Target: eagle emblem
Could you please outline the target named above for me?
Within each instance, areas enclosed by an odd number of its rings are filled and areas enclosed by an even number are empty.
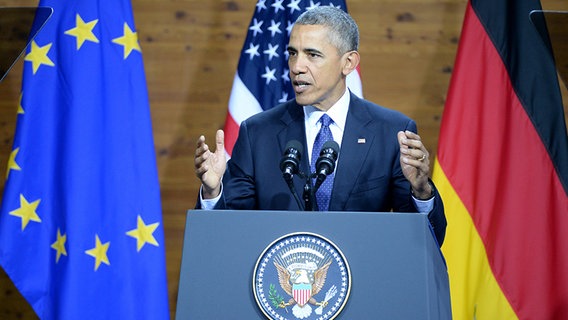
[[[310,264],[306,263],[304,268],[300,268],[293,271],[293,273],[276,262],[274,264],[278,271],[279,283],[281,287],[288,295],[292,297],[288,302],[281,302],[278,306],[283,308],[291,305],[298,304],[293,311],[295,316],[301,319],[308,317],[311,313],[312,309],[307,303],[324,307],[329,303],[326,300],[319,302],[313,297],[319,293],[325,283],[327,272],[331,262],[327,262],[324,266],[314,271],[312,276],[308,274]]]
[[[350,276],[347,262],[340,251],[328,240],[318,235],[307,233],[287,235],[277,240],[267,248],[258,260],[254,275],[255,297],[264,314],[271,319],[334,319],[346,303],[350,290]]]

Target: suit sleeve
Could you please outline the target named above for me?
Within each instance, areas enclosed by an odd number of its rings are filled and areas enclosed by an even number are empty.
[[[440,247],[442,245],[445,237],[447,223],[444,211],[443,203],[441,197],[434,184],[430,179],[430,183],[432,186],[434,194],[434,206],[432,210],[428,214],[429,221],[437,241]]]
[[[394,211],[403,212],[416,212],[418,211],[412,198],[410,190],[410,184],[402,172],[399,159],[400,153],[393,165],[393,206]],[[433,182],[430,179],[429,181],[433,188],[434,196],[434,205],[432,211],[427,214],[436,239],[439,245],[441,246],[445,237],[445,234],[447,222],[445,216],[443,203],[441,197],[436,188]],[[417,133],[417,127],[414,121],[410,120],[407,124],[406,130],[408,130]]]
[[[226,171],[223,177],[224,191],[219,201],[214,209],[223,209],[250,210],[257,209],[256,198],[256,189],[254,181],[255,176],[253,162],[251,143],[246,121],[241,124],[238,137],[234,147],[232,157],[228,162]]]

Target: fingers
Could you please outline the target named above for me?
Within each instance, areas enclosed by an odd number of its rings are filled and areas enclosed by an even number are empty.
[[[215,142],[216,146],[215,154],[211,152],[207,144],[203,135],[197,139],[194,163],[195,176],[201,180],[202,186],[201,196],[205,199],[211,199],[217,197],[220,193],[221,180],[225,170],[226,166],[224,144],[224,133],[221,129],[216,132]]]
[[[216,153],[219,152],[225,152],[224,149],[224,131],[222,130],[217,130],[216,135]]]
[[[423,144],[419,135],[408,130],[406,131],[398,131],[397,136],[399,143],[402,161],[407,164],[414,165],[412,166],[419,167],[423,164],[428,164],[429,153]]]
[[[194,168],[196,176],[200,179],[202,179],[203,174],[207,172],[209,168],[208,167],[206,162],[209,157],[210,153],[208,145],[205,142],[205,138],[202,134],[198,139],[196,143],[196,149],[194,159]]]
[[[400,151],[401,155],[406,159],[413,161],[424,162],[426,162],[429,157],[429,152],[424,148],[419,149],[404,147],[406,146],[401,146]]]
[[[196,145],[196,149],[194,159],[194,163],[195,173],[200,179],[210,168],[210,164],[208,160],[216,155],[211,152],[209,147],[205,140],[205,138],[202,134],[197,140]],[[224,134],[223,130],[217,130],[215,139],[216,147],[215,153],[218,157],[220,152],[222,157],[224,157]]]
[[[205,141],[205,138],[202,134],[198,139],[196,143],[196,147],[197,145],[195,156],[197,157],[209,151],[209,148]],[[216,151],[217,153],[220,149],[224,151],[224,131],[219,129],[216,133]]]
[[[209,147],[208,146],[205,142],[205,138],[203,135],[198,138],[196,145],[195,158],[196,164],[197,166],[198,162],[203,162],[204,159],[199,159],[201,158],[209,151]]]
[[[401,148],[403,145],[410,148],[419,149],[423,148],[423,143],[422,145],[421,137],[417,134],[407,130],[405,131],[399,131],[397,135]]]
[[[197,157],[205,152],[209,149],[207,144],[205,142],[205,138],[202,134],[198,139],[196,143],[196,148],[195,157]]]

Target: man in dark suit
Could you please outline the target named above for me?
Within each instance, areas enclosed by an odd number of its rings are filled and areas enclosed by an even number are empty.
[[[290,76],[295,92],[295,99],[253,116],[242,123],[231,159],[227,163],[224,151],[224,133],[220,129],[216,135],[216,152],[211,152],[203,136],[199,137],[195,157],[195,171],[202,184],[197,208],[280,210],[301,210],[282,176],[280,160],[288,141],[297,140],[306,144],[301,151],[300,172],[314,172],[310,165],[318,156],[319,150],[314,147],[323,131],[341,146],[334,175],[327,179],[332,180],[331,192],[320,206],[332,211],[372,211],[419,212],[428,215],[438,242],[441,246],[445,235],[446,223],[442,201],[429,176],[429,153],[422,143],[414,121],[398,112],[384,108],[355,96],[346,87],[346,76],[358,66],[360,59],[358,48],[359,37],[357,25],[347,13],[334,7],[319,7],[301,14],[292,29],[288,48]],[[298,194],[302,194],[304,180],[294,179],[294,188]]]

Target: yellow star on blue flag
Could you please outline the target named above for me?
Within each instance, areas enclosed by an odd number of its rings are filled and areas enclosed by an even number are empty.
[[[84,22],[80,15],[78,13],[76,16],[76,26],[73,28],[66,31],[65,30],[65,34],[76,37],[77,45],[77,51],[81,48],[85,41],[89,41],[99,43],[98,39],[93,32],[93,30],[96,25],[98,21],[97,19],[88,22]]]
[[[43,46],[39,46],[34,40],[31,44],[31,49],[24,58],[24,60],[32,63],[33,67],[33,74],[35,74],[42,65],[53,67],[55,65],[53,61],[49,58],[48,54],[52,46],[52,43],[49,43]]]

